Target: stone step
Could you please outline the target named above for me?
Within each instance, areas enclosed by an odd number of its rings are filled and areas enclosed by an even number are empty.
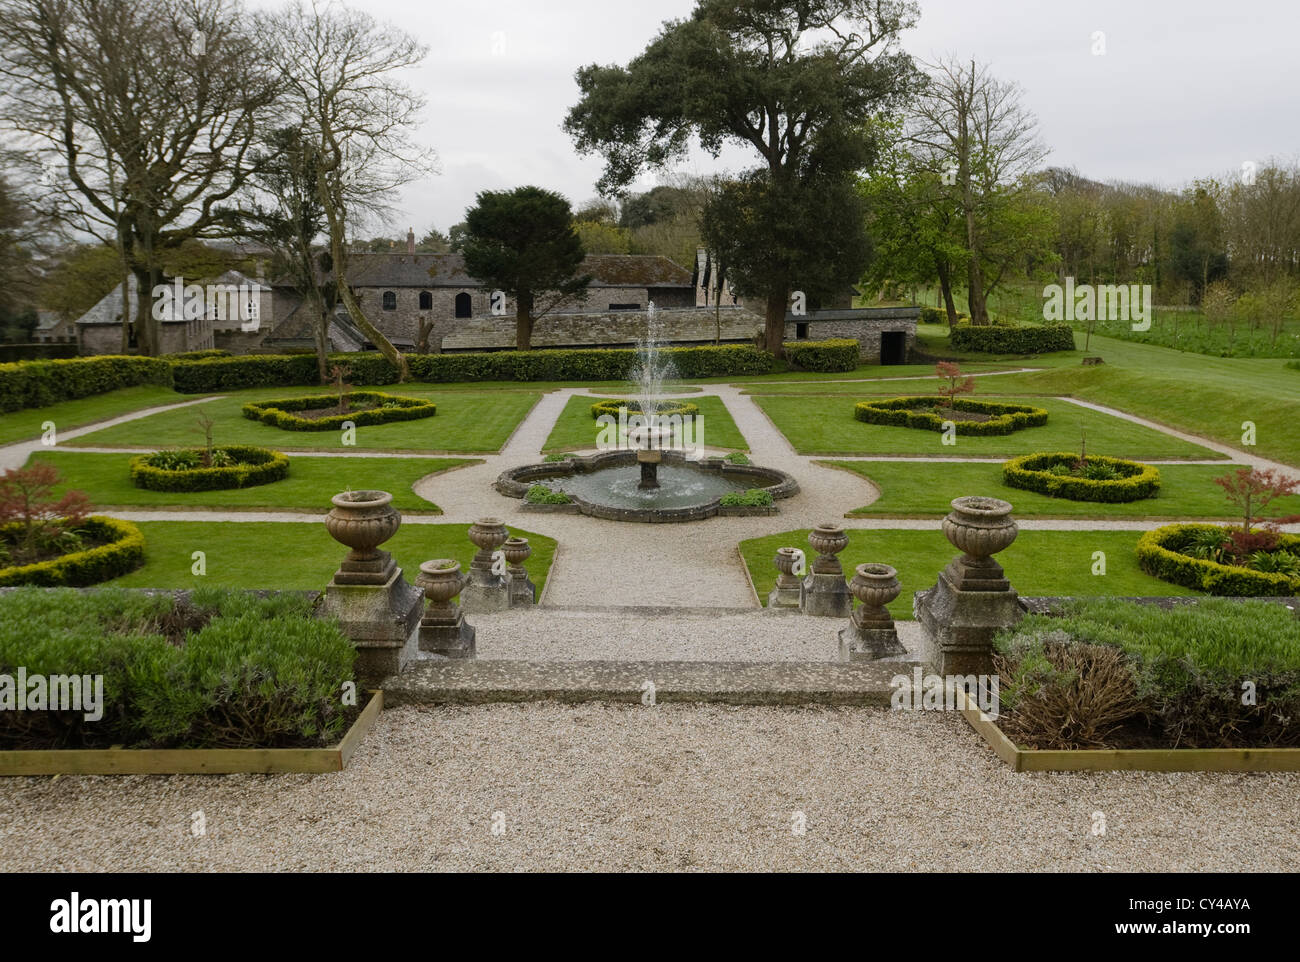
[[[899,676],[910,676],[917,662],[897,661],[854,664],[791,662],[668,662],[604,661],[566,662],[421,660],[382,684],[386,706],[556,701],[566,703],[596,702],[644,703],[652,683],[655,704],[676,703],[793,706],[804,705],[888,707],[893,689],[890,681]]]

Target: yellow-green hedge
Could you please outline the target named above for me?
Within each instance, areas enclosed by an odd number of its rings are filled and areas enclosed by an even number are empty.
[[[1224,531],[1225,541],[1228,533],[1219,526],[1199,524],[1173,524],[1145,533],[1139,540],[1136,550],[1140,568],[1153,576],[1181,586],[1219,596],[1238,597],[1281,597],[1300,596],[1300,579],[1281,574],[1269,573],[1192,557],[1182,553],[1195,533],[1210,530]],[[1300,536],[1283,535],[1277,547],[1300,554]]]
[[[238,461],[235,465],[224,467],[201,467],[179,470],[170,470],[158,467],[151,463],[156,454],[139,455],[131,460],[130,467],[131,477],[136,486],[148,490],[178,493],[246,488],[276,482],[287,477],[289,470],[289,458],[281,452],[255,446],[222,446],[220,450],[225,451]]]
[[[958,398],[951,403],[954,410],[991,415],[993,420],[983,422],[967,421],[954,421],[956,433],[961,436],[1004,436],[1025,428],[1045,425],[1049,416],[1046,410],[1029,406]],[[925,430],[942,431],[946,419],[934,414],[913,412],[911,408],[921,406],[940,406],[947,403],[947,398],[922,396],[875,400],[858,403],[855,408],[855,418],[865,423],[907,427]]]
[[[641,405],[639,401],[622,399],[624,400],[605,400],[593,404],[591,409],[593,418],[597,419],[603,416],[619,417],[620,408],[627,407],[629,417],[641,413]],[[660,417],[668,417],[677,415],[694,417],[699,414],[699,406],[688,402],[674,401],[660,402],[656,409],[656,415]]]
[[[102,516],[92,516],[83,523],[78,530],[88,536],[108,543],[35,564],[0,568],[0,586],[84,587],[117,578],[140,567],[144,561],[144,538],[138,527],[128,522]],[[0,536],[18,532],[19,524],[0,526]]]
[[[1090,463],[1096,463],[1134,472],[1128,476],[1113,480],[1102,480],[1052,475],[1046,470],[1056,464],[1071,465],[1080,459],[1075,453],[1036,453],[1009,460],[1003,466],[1005,484],[1011,487],[1075,501],[1110,503],[1127,503],[1154,497],[1158,494],[1161,482],[1159,470],[1152,466],[1115,458],[1095,456],[1088,459]]]
[[[379,392],[357,391],[347,395],[350,402],[394,403],[398,406],[390,408],[380,407],[312,420],[296,416],[293,412],[337,406],[338,398],[335,394],[250,403],[243,406],[242,413],[246,418],[291,431],[324,431],[341,429],[349,421],[357,427],[421,419],[436,416],[437,404],[424,399],[398,396]]]

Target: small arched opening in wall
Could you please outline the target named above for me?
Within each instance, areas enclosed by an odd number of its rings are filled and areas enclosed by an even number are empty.
[[[468,293],[463,292],[456,295],[455,302],[455,316],[458,320],[472,317],[472,296]]]

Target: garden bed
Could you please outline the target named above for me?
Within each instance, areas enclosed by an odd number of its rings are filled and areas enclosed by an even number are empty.
[[[1003,467],[1003,482],[1009,487],[1069,500],[1106,503],[1127,503],[1156,497],[1160,489],[1160,471],[1152,466],[1117,458],[1093,456],[1085,461],[1073,453],[1036,453],[1009,460]]]
[[[437,415],[437,405],[425,399],[387,394],[382,392],[356,391],[346,395],[346,405],[340,405],[339,395],[322,395],[249,403],[242,407],[244,417],[290,431],[328,431],[341,429],[346,424],[365,426],[428,418]]]
[[[1046,425],[1049,413],[1043,409],[1025,405],[957,398],[951,399],[934,396],[872,400],[858,403],[855,408],[855,419],[865,423],[942,432],[947,421],[954,424],[956,434],[966,436],[1005,436],[1026,428]]]
[[[80,549],[32,563],[0,568],[0,586],[84,587],[104,582],[136,570],[144,563],[144,539],[139,529],[129,522],[102,516],[92,516],[79,523],[73,530],[86,544]],[[19,532],[21,524],[0,525],[0,543],[13,539]]]
[[[1227,542],[1228,530],[1218,526],[1198,524],[1174,524],[1148,532],[1138,541],[1137,554],[1140,567],[1149,574],[1168,582],[1219,596],[1242,597],[1287,597],[1300,594],[1300,575],[1266,571],[1237,564],[1227,564],[1209,557],[1195,557],[1185,552],[1194,550],[1194,546],[1211,547],[1217,532],[1220,542]],[[1275,551],[1300,557],[1300,536],[1278,535]]]
[[[137,487],[148,490],[175,493],[239,489],[274,483],[288,477],[290,459],[282,453],[255,446],[225,446],[212,449],[210,457],[212,464],[205,466],[202,459],[209,453],[200,449],[184,449],[177,451],[163,451],[132,458],[130,465],[131,479]]]
[[[642,414],[642,406],[640,400],[614,399],[600,401],[591,405],[592,418],[597,419],[604,416],[619,418],[621,409],[626,409],[628,417]],[[658,404],[655,409],[655,417],[666,418],[675,416],[692,417],[699,415],[700,409],[698,405],[682,401],[665,401]]]

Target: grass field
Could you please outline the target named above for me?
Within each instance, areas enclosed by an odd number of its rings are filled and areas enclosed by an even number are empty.
[[[427,397],[439,405],[435,418],[357,428],[355,450],[414,451],[429,453],[492,453],[498,451],[540,398],[537,393],[518,391],[465,392],[403,386],[384,390],[403,396]],[[158,414],[79,437],[71,446],[138,447],[192,447],[204,438],[197,421],[204,412],[215,422],[214,439],[217,444],[253,444],[283,450],[344,450],[341,431],[291,432],[247,419],[240,414],[243,404],[253,400],[318,395],[319,389],[282,389],[242,391],[193,407]]]
[[[996,557],[1021,596],[1036,597],[1076,596],[1081,597],[1104,596],[1130,597],[1191,595],[1195,593],[1144,574],[1137,566],[1135,551],[1138,532],[1090,532],[1022,531],[1015,545]],[[856,564],[885,563],[897,568],[904,591],[890,609],[896,619],[912,620],[913,592],[933,587],[942,568],[958,554],[940,531],[901,531],[849,530],[850,544],[839,556],[849,579]],[[807,542],[808,529],[743,541],[739,549],[764,605],[778,575],[773,562],[778,547],[794,546],[813,554]],[[1106,575],[1092,575],[1095,552],[1106,553]]]
[[[949,511],[952,499],[968,494],[994,496],[1014,503],[1016,517],[1051,518],[1223,519],[1241,520],[1214,480],[1236,469],[1237,465],[1159,465],[1162,484],[1158,497],[1125,504],[1108,504],[1074,501],[1007,487],[1002,482],[1002,464],[871,462],[826,462],[821,463],[861,475],[875,484],[882,492],[879,500],[854,512],[852,516],[876,516],[900,518],[942,517]],[[1271,511],[1278,516],[1300,513],[1300,497],[1295,496],[1275,501]]]
[[[146,565],[140,569],[108,584],[125,587],[179,589],[211,585],[249,589],[320,590],[326,586],[348,551],[330,537],[321,523],[151,522],[139,524],[146,541]],[[394,555],[408,582],[416,580],[419,563],[440,558],[455,558],[467,569],[476,549],[467,538],[468,525],[406,525],[383,547]],[[526,566],[540,593],[554,556],[555,540],[512,527],[511,536],[527,537],[534,551]],[[206,576],[198,577],[192,573],[194,551],[206,553]]]
[[[148,385],[126,388],[100,395],[37,408],[0,414],[0,445],[4,445],[41,439],[43,431],[42,425],[47,421],[53,421],[57,432],[64,432],[148,408],[181,403],[194,399],[179,395],[169,388]]]
[[[575,396],[570,398],[546,442],[543,450],[547,453],[590,449],[595,447],[597,438],[602,429],[590,412],[592,404],[602,399],[588,396]],[[688,402],[698,406],[704,427],[703,442],[706,447],[734,450],[748,450],[748,445],[721,399],[716,396],[691,397]]]
[[[316,511],[323,513],[330,509],[330,498],[345,490],[383,489],[394,494],[394,506],[404,512],[438,513],[438,507],[414,495],[411,487],[425,476],[480,462],[464,459],[349,458],[292,456],[288,478],[271,484],[234,490],[180,493],[150,491],[136,487],[129,477],[129,463],[133,455],[64,451],[38,452],[31,460],[42,460],[55,465],[68,480],[59,491],[75,488],[84,491],[97,507],[160,508]]]
[[[904,427],[863,424],[855,419],[853,398],[838,395],[828,400],[814,396],[789,397],[764,395],[754,400],[802,455],[908,455],[974,457],[1008,457],[1040,451],[1065,451],[1079,449],[1081,429],[1086,429],[1088,450],[1093,454],[1129,458],[1215,459],[1221,456],[1207,449],[1114,417],[1051,398],[1037,398],[1027,402],[1050,412],[1046,426],[1024,429],[1007,436],[985,437],[958,437],[955,446],[943,446],[941,433]],[[975,400],[999,400],[993,395],[977,395]]]

